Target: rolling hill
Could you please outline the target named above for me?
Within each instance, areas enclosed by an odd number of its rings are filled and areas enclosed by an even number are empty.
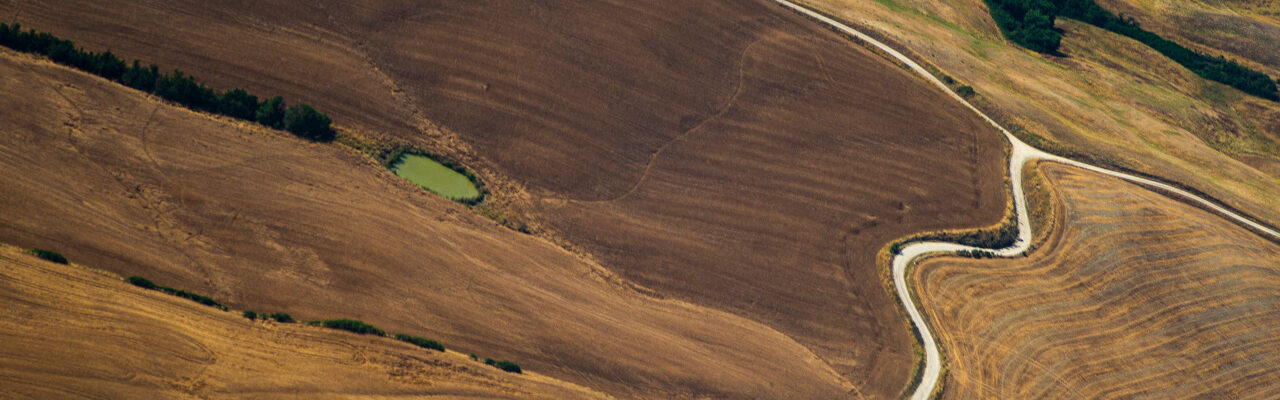
[[[0,2],[0,14],[87,46],[182,69],[218,88],[242,86],[259,93],[279,93],[330,112],[342,128],[378,139],[410,142],[455,156],[501,188],[497,196],[537,222],[552,237],[661,299],[722,310],[778,331],[816,356],[806,368],[833,369],[840,377],[777,378],[740,386],[702,384],[711,377],[668,379],[613,372],[601,355],[580,355],[602,371],[580,383],[626,380],[617,387],[670,388],[679,393],[772,393],[768,382],[783,381],[824,394],[835,388],[877,398],[897,396],[907,383],[912,365],[910,337],[875,264],[875,253],[892,239],[920,231],[987,226],[1001,221],[1007,201],[1002,180],[1002,140],[988,125],[936,89],[831,32],[766,0],[678,2],[648,0],[583,2],[395,1],[328,3],[311,8],[290,2]],[[278,272],[278,280],[343,285],[352,292],[410,279],[382,269],[393,252],[383,245],[343,254],[377,276],[339,279],[288,270]],[[193,270],[165,276],[238,295],[263,288],[245,275],[280,267],[247,266],[220,278]],[[279,229],[307,240],[331,240],[323,224],[295,211],[289,218],[303,223]],[[276,255],[275,265],[315,258],[303,247]],[[386,217],[364,228],[404,234]],[[488,254],[513,250],[475,247],[467,254]],[[429,320],[470,320],[461,311]],[[224,221],[239,221],[238,210],[221,210]],[[336,240],[317,247],[362,248]],[[388,310],[369,307],[360,315],[391,315]],[[442,287],[475,287],[455,277]],[[234,258],[199,267],[210,271]],[[11,234],[32,243],[35,233]],[[248,168],[277,172],[254,161]],[[234,233],[193,230],[228,238]]]
[[[136,288],[103,271],[42,261],[5,245],[0,250],[0,304],[10,316],[0,323],[0,335],[6,343],[0,349],[0,378],[5,398],[210,398],[263,399],[301,397],[309,398],[380,399],[407,398],[490,398],[529,399],[608,398],[602,394],[542,376],[506,374],[460,354],[422,350],[396,341],[293,324],[257,322],[182,299]]]
[[[456,203],[425,192],[362,155],[341,146],[311,143],[255,124],[194,113],[108,81],[5,50],[0,53],[0,106],[9,111],[0,123],[0,170],[23,172],[0,175],[0,243],[56,250],[75,262],[123,275],[137,275],[210,296],[235,308],[287,312],[300,319],[357,318],[388,330],[435,338],[457,351],[518,362],[524,369],[623,397],[838,397],[854,387],[802,345],[765,325],[720,311],[675,300],[657,298],[600,267],[545,240],[508,230]]]
[[[1028,398],[1051,397],[1096,398],[1271,398],[1280,393],[1277,344],[1280,271],[1280,246],[1209,213],[1117,179],[1046,162],[1039,167],[1053,196],[1053,217],[1041,246],[1026,258],[983,260],[937,257],[920,262],[912,273],[921,303],[945,353],[948,366],[943,398]]]
[[[1001,35],[982,0],[947,2],[916,0],[855,1],[847,0],[811,0],[803,2],[857,25],[864,26],[932,64],[943,73],[976,90],[978,105],[1025,141],[1047,151],[1115,169],[1125,169],[1179,183],[1275,226],[1280,222],[1280,105],[1203,79],[1139,42],[1074,20],[1059,18],[1056,26],[1063,30],[1062,57],[1046,56],[1015,46]],[[1224,55],[1274,75],[1275,65],[1268,66],[1267,38],[1276,25],[1274,15],[1267,15],[1266,2],[1238,1],[1217,2],[1112,0],[1098,2],[1115,13],[1124,12],[1159,34],[1212,55]],[[1181,29],[1204,33],[1204,39],[1178,33]],[[1211,16],[1196,14],[1206,9],[1215,10]],[[1217,46],[1227,40],[1233,46]],[[1220,14],[1233,14],[1223,21]]]

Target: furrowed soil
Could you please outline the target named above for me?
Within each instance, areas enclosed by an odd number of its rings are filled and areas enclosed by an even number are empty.
[[[679,394],[767,394],[808,389],[824,396],[836,388],[877,399],[898,396],[913,368],[910,335],[875,266],[875,253],[892,239],[920,231],[984,226],[998,223],[1005,207],[1002,140],[989,126],[929,85],[815,24],[768,1],[544,1],[349,2],[309,8],[289,2],[179,2],[0,1],[0,14],[85,45],[182,69],[223,89],[237,86],[314,104],[354,131],[439,145],[484,173],[486,181],[511,181],[528,191],[511,195],[553,232],[621,276],[666,298],[724,310],[775,329],[814,353],[803,368],[736,362],[686,369],[697,374],[661,378],[604,366],[612,354],[577,352],[547,361],[580,372],[575,363],[593,364],[588,382],[619,380],[618,387],[663,388]],[[387,246],[364,250],[335,240],[333,247],[363,254],[346,256],[380,276],[349,281],[282,271],[278,281],[344,285],[351,292],[369,290],[393,279],[408,290],[409,281],[362,257],[382,254]],[[213,279],[213,264],[183,272],[183,279],[239,295],[255,266]],[[787,372],[742,386],[714,383],[722,374],[739,383],[753,373],[717,372],[724,368]],[[279,228],[313,240],[334,240],[316,224],[289,224]],[[426,282],[448,288],[477,288],[472,282],[455,278]],[[375,221],[384,230],[415,229],[391,217]],[[800,379],[804,368],[832,368],[840,374],[836,380],[817,372]],[[494,258],[495,247],[467,249],[468,257]],[[482,325],[462,312],[438,311],[458,317],[452,324]],[[726,344],[733,354],[761,351],[756,345]],[[509,235],[487,232],[475,239],[506,243]],[[568,349],[583,341],[565,333],[557,339]],[[744,334],[722,329],[723,341],[738,341]],[[527,333],[510,331],[508,337],[530,345]],[[527,266],[501,264],[511,272],[528,272]],[[240,210],[226,210],[224,220],[237,220]],[[189,234],[210,235],[208,228],[194,226]],[[436,240],[455,243],[462,239],[442,234]],[[797,349],[768,351],[789,358]],[[551,352],[548,344],[522,354]],[[368,315],[394,315],[371,307]],[[643,345],[632,346],[638,364]],[[664,357],[670,364],[693,365]]]
[[[1060,57],[1037,54],[1006,41],[994,23],[983,0],[940,1],[924,0],[805,0],[810,5],[884,37],[957,81],[956,86],[971,85],[978,93],[975,103],[1029,144],[1054,153],[1105,167],[1133,170],[1190,187],[1273,226],[1280,225],[1280,105],[1201,78],[1140,42],[1071,19],[1059,18],[1055,24],[1064,32]],[[1275,56],[1278,21],[1273,0],[1237,0],[1206,2],[1175,0],[1098,0],[1099,4],[1113,12],[1134,16],[1145,27],[1191,48],[1236,60],[1279,78]]]
[[[1280,246],[1212,214],[1120,180],[1050,163],[1041,163],[1039,168],[1055,196],[1054,223],[1043,244],[1027,258],[980,260],[940,257],[921,262],[912,273],[921,303],[946,355],[947,369],[944,398],[1032,398],[1055,397],[1090,398],[1274,398],[1280,394],[1280,312]]]
[[[0,248],[0,305],[8,315],[0,324],[4,345],[0,347],[0,380],[6,398],[224,398],[247,399],[305,398],[380,399],[407,398],[474,398],[541,399],[607,398],[603,394],[534,374],[517,375],[503,372],[455,352],[444,353],[420,349],[393,339],[363,336],[316,327],[250,321],[235,313],[225,312],[161,293],[137,288],[103,271],[46,262],[9,247]]]
[[[458,352],[515,361],[527,370],[624,397],[833,398],[854,388],[808,350],[790,338],[758,322],[684,302],[652,298],[601,268],[540,238],[516,233],[401,179],[372,160],[340,146],[308,143],[283,132],[179,109],[107,81],[8,51],[0,53],[0,141],[0,171],[0,198],[0,243],[59,251],[73,261],[125,276],[139,275],[169,286],[208,295],[234,308],[289,313],[299,319],[356,318],[388,330],[436,339]]]

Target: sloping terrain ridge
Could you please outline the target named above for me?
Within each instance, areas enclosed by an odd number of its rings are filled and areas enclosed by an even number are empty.
[[[421,349],[392,340],[299,325],[258,322],[179,298],[137,288],[99,270],[51,263],[22,253],[10,246],[0,248],[0,306],[9,316],[0,321],[0,372],[4,398],[59,399],[142,398],[151,399],[190,398],[263,399],[294,398],[323,399],[469,398],[546,399],[607,398],[602,394],[537,375],[517,375],[502,372],[455,352],[443,353]]]
[[[724,310],[774,328],[809,349],[865,396],[894,397],[905,387],[912,367],[910,336],[875,267],[875,253],[891,240],[918,231],[985,226],[998,223],[1005,208],[1001,138],[978,118],[929,85],[820,26],[767,0],[674,2],[666,1],[452,1],[437,2],[383,1],[343,2],[310,7],[287,2],[0,2],[0,13],[84,45],[183,69],[221,88],[243,85],[256,92],[282,94],[331,112],[338,124],[375,135],[443,144],[456,152],[472,152],[471,165],[528,188],[527,207],[556,232],[611,270],[668,298]],[[313,235],[309,226],[297,226],[300,235]]]
[[[526,369],[626,397],[764,397],[831,398],[853,389],[808,349],[762,324],[688,303],[650,298],[597,266],[541,239],[507,230],[455,203],[423,191],[363,156],[339,146],[309,143],[256,125],[193,113],[104,80],[23,55],[0,53],[0,109],[9,110],[0,121],[0,170],[16,172],[0,175],[0,242],[59,251],[74,261],[124,275],[136,275],[211,296],[234,308],[288,312],[300,319],[357,318],[385,329],[433,338],[460,352],[516,361]]]
[[[1120,180],[1046,162],[1039,167],[1054,195],[1056,214],[1045,242],[1027,258],[974,260],[943,256],[918,263],[913,273],[921,303],[946,354],[948,366],[943,398],[1226,398],[1273,398],[1280,394],[1280,340],[1280,246],[1212,214]]]

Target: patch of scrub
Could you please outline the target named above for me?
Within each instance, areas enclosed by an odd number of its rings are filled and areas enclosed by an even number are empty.
[[[467,204],[476,204],[483,200],[483,191],[480,186],[478,178],[459,165],[448,160],[440,161],[427,155],[405,152],[396,157],[388,166],[394,173],[427,190],[447,198]]]

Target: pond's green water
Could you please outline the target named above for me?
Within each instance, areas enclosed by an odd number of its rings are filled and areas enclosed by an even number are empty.
[[[466,176],[443,165],[425,156],[410,154],[405,154],[400,162],[394,166],[393,171],[398,175],[426,189],[451,199],[473,199],[479,197],[480,193],[476,187]]]

